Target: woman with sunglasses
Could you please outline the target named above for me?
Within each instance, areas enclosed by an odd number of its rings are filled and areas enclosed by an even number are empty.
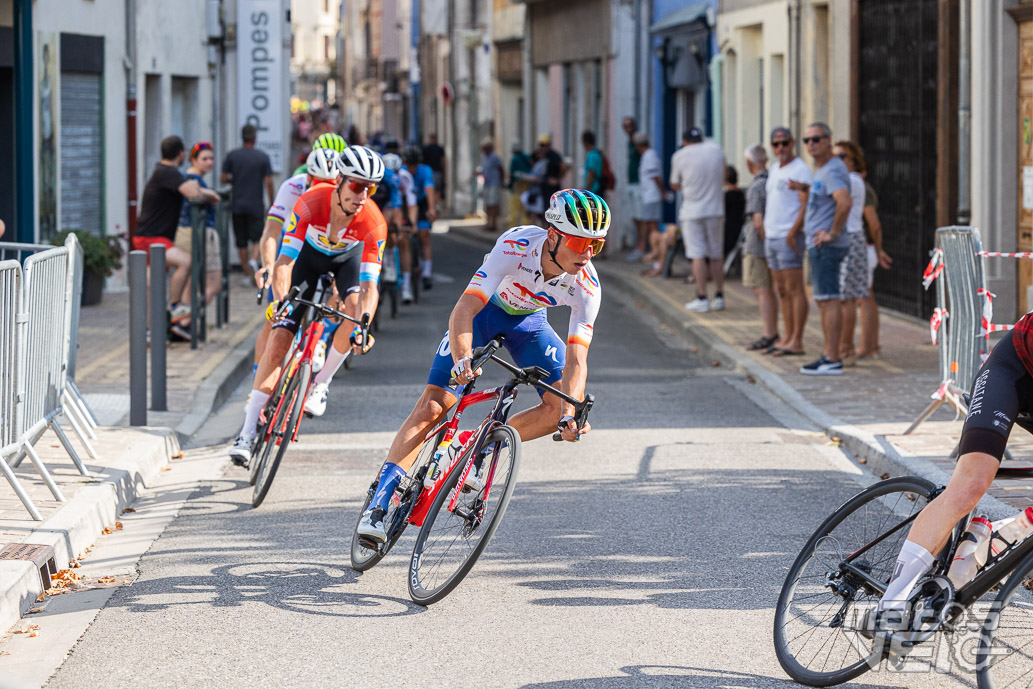
[[[583,397],[587,375],[587,354],[601,300],[600,282],[590,260],[603,248],[610,221],[610,210],[601,197],[587,190],[567,189],[553,193],[545,216],[549,229],[531,225],[515,227],[502,234],[454,307],[449,320],[449,328],[437,348],[424,391],[392,442],[372,503],[361,519],[356,533],[381,542],[387,539],[383,519],[391,495],[414,461],[428,429],[437,424],[456,402],[461,391],[451,392],[447,386],[452,377],[463,386],[482,373],[471,369],[472,350],[500,334],[505,336],[504,345],[519,367],[537,365],[551,373],[545,381],[579,400]],[[571,407],[551,394],[544,394],[539,405],[514,415],[509,422],[526,442],[560,430],[564,440],[574,442],[591,428],[587,423],[578,434]],[[546,318],[547,307],[569,306],[571,311],[566,343],[556,334]],[[472,472],[466,484],[476,488],[481,479]]]
[[[384,174],[385,165],[377,153],[363,146],[352,146],[339,153],[336,161],[337,185],[316,185],[300,196],[293,209],[274,268],[272,287],[275,299],[279,300],[295,286],[301,289],[299,296],[307,301],[313,298],[320,276],[330,272],[334,275],[334,284],[345,305],[344,312],[355,319],[367,314],[371,320],[378,305],[378,283],[387,231],[386,221],[375,203],[369,202]],[[243,467],[249,462],[259,416],[278,377],[282,361],[300,325],[300,308],[272,324],[272,332],[257,371],[240,433],[229,453],[234,462]],[[305,403],[305,410],[316,417],[324,413],[331,379],[344,361],[349,348],[355,354],[366,354],[373,345],[373,337],[361,342],[360,331],[341,327],[335,333],[323,366],[314,378],[314,384]]]

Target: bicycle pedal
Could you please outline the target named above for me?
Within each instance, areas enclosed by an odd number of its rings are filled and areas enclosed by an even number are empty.
[[[357,535],[357,541],[361,547],[371,550],[379,552],[380,544],[374,540],[361,535]]]

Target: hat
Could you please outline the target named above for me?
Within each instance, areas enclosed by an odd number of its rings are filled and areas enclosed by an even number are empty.
[[[643,131],[638,131],[633,135],[632,140],[634,145],[649,145],[649,137],[647,133]]]
[[[547,133],[543,133],[538,136],[537,141],[538,145],[547,145],[551,144],[551,136]]]
[[[489,136],[482,138],[480,143],[481,147],[490,146],[494,145],[493,139]]]
[[[779,126],[774,128],[771,132],[770,139],[773,140],[777,137],[781,136],[792,139],[792,134],[790,128]]]
[[[698,143],[703,141],[703,132],[697,127],[693,126],[686,130],[683,135],[683,139],[687,142],[692,143]]]

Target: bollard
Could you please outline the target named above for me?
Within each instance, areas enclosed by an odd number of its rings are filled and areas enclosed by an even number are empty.
[[[153,244],[149,247],[152,278],[150,288],[150,324],[151,340],[150,344],[151,360],[151,411],[167,411],[166,374],[166,337],[167,323],[166,246],[159,244]]]
[[[206,270],[205,249],[206,215],[207,205],[192,200],[191,205],[191,307],[191,323],[190,327],[191,343],[191,349],[196,349],[201,341],[205,341],[206,327],[205,309],[206,305]]]
[[[146,300],[147,288],[147,255],[144,251],[134,250],[129,253],[130,315],[129,333],[130,343],[130,426],[143,426],[147,424],[147,364],[146,357],[147,345],[146,318],[147,304]]]

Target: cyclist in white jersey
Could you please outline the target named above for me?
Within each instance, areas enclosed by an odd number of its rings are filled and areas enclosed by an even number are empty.
[[[601,300],[600,280],[590,262],[604,244],[610,221],[609,209],[602,198],[586,190],[564,189],[553,194],[545,219],[551,224],[547,230],[536,226],[518,226],[501,235],[453,309],[446,334],[438,347],[424,391],[393,440],[371,506],[363,515],[356,532],[382,543],[386,538],[383,520],[389,498],[412,465],[427,431],[438,423],[456,402],[459,391],[450,392],[446,386],[452,377],[462,386],[482,373],[471,369],[472,351],[500,334],[505,336],[504,345],[519,367],[538,365],[550,373],[544,380],[576,399],[582,399],[587,375],[587,354]],[[560,430],[564,440],[572,442],[591,429],[589,423],[578,433],[570,405],[546,392],[539,405],[515,415],[510,421],[524,442]],[[546,308],[569,305],[571,313],[565,346],[546,319]],[[466,484],[477,488],[480,478],[471,472]]]

